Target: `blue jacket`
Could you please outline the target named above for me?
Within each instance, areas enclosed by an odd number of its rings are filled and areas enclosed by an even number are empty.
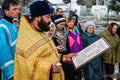
[[[85,78],[85,80],[101,80],[102,78],[102,73],[103,75],[102,70],[102,55],[101,55],[97,57],[83,66],[83,71]],[[83,47],[84,48],[88,46],[93,43],[99,39],[101,39],[99,38],[101,37],[96,34],[92,34],[86,33],[81,36],[83,43],[82,45]]]
[[[13,78],[14,72],[14,54],[15,50],[16,42],[18,31],[18,30],[15,24],[13,23],[11,23],[5,20],[6,19],[1,19],[0,22],[0,68],[2,72],[2,80],[7,80],[11,78],[12,76]]]

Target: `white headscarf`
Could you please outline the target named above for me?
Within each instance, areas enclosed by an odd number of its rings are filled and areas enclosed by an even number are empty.
[[[96,26],[94,22],[92,21],[87,21],[83,26],[84,33],[85,31],[86,30],[89,25],[90,27],[90,25],[94,27],[94,31],[96,28]]]

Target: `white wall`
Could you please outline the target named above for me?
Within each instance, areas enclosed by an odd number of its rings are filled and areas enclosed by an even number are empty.
[[[63,1],[61,0],[47,0],[54,4],[63,4]]]
[[[96,6],[95,4],[93,7],[92,5],[91,14],[93,14],[95,16],[99,17],[97,18],[105,17],[107,14],[107,6],[103,6],[99,5]]]

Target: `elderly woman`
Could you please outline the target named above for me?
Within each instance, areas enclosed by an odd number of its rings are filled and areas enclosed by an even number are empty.
[[[101,55],[97,57],[83,66],[83,71],[85,79],[86,80],[102,80],[102,55]],[[100,36],[94,33],[96,26],[95,28],[95,23],[91,21],[89,21],[84,24],[84,29],[85,33],[81,36],[83,43],[82,44],[83,48],[84,48],[90,45],[99,39],[100,39]]]

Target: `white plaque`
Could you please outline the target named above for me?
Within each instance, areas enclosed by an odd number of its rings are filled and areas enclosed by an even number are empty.
[[[93,59],[101,54],[106,50],[110,48],[110,46],[107,41],[103,38],[101,38],[95,42],[84,49],[80,51],[77,55],[77,56],[72,57],[73,62],[76,69],[77,69],[85,64]]]

